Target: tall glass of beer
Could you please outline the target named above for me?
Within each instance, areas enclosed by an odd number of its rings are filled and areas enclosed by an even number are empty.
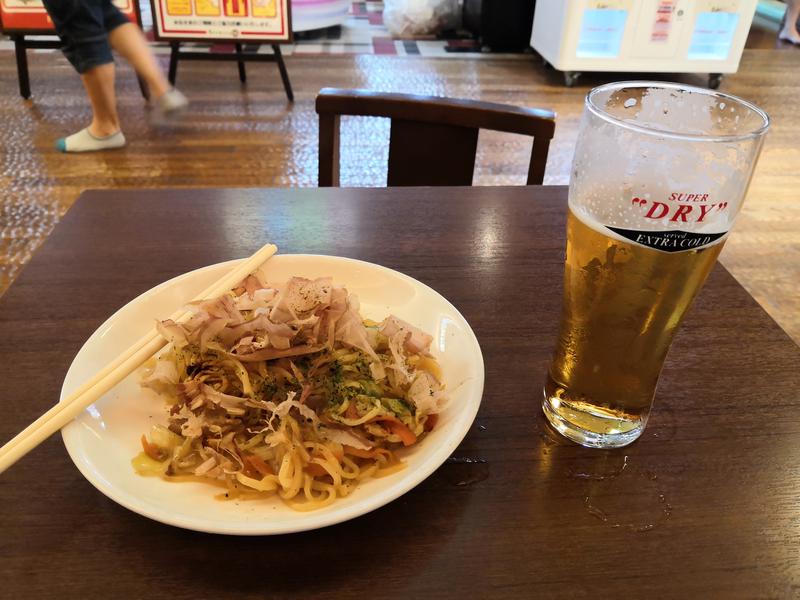
[[[739,213],[770,121],[765,111],[740,98],[700,88],[657,82],[622,82],[597,87],[587,95],[573,164],[569,192],[564,294],[559,337],[544,389],[543,411],[551,424],[564,436],[587,447],[611,448],[628,445],[642,434],[650,412],[662,366],[676,330],[712,268]]]

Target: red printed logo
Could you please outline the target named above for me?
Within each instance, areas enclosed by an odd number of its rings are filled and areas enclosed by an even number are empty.
[[[728,202],[714,202],[707,193],[691,193],[675,192],[660,200],[655,200],[639,197],[633,197],[630,202],[634,209],[642,218],[661,223],[667,222],[680,225],[685,223],[690,230],[692,225],[703,224],[711,221],[713,216],[728,209]],[[697,250],[713,244],[726,235],[727,231],[710,233],[706,232],[698,233],[681,229],[657,230],[636,230],[606,225],[608,229],[618,235],[639,245],[671,253],[689,250]]]
[[[669,222],[678,223],[704,223],[708,215],[715,212],[724,211],[728,208],[728,202],[709,202],[709,194],[697,194],[673,193],[664,201],[658,201],[635,197],[631,199],[631,203],[641,209],[643,217],[652,220],[661,220],[667,218]]]

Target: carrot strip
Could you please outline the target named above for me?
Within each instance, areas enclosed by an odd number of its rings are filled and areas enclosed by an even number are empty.
[[[260,457],[254,454],[242,455],[243,460],[251,467],[260,474],[264,476],[270,475],[274,475],[272,468]]]
[[[430,414],[427,418],[424,424],[424,431],[429,432],[434,429],[438,422],[438,414]]]
[[[163,454],[160,448],[154,444],[150,444],[145,435],[143,434],[141,437],[141,443],[144,451],[147,456],[154,460],[159,461],[159,462],[163,460]]]
[[[385,426],[394,434],[399,436],[404,446],[410,446],[417,442],[417,436],[404,424],[398,421],[385,421]]]
[[[306,465],[305,470],[308,474],[314,477],[328,475],[328,473],[321,464],[315,463],[310,463]]]
[[[389,430],[391,433],[399,436],[404,446],[409,446],[417,442],[417,437],[406,425],[394,417],[388,415],[384,415],[373,418],[370,422],[383,422],[385,428]]]
[[[361,458],[372,458],[376,456],[376,452],[373,450],[367,450],[361,449],[346,445],[343,445],[344,451],[346,454]]]

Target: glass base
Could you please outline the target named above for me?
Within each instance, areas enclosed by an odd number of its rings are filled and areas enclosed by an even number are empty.
[[[551,425],[566,438],[586,447],[610,449],[629,445],[643,433],[646,423],[646,419],[626,419],[605,409],[585,402],[570,402],[550,395],[545,388],[542,407],[545,415]]]

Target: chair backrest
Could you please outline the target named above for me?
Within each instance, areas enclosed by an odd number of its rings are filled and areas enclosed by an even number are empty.
[[[471,185],[479,130],[485,129],[533,136],[533,145],[526,184],[542,184],[549,147],[555,128],[555,115],[551,111],[470,100],[403,94],[325,88],[320,91],[316,99],[316,110],[319,116],[319,187],[339,186],[339,128],[341,115],[387,117],[391,119],[390,143],[387,186],[404,186]]]

